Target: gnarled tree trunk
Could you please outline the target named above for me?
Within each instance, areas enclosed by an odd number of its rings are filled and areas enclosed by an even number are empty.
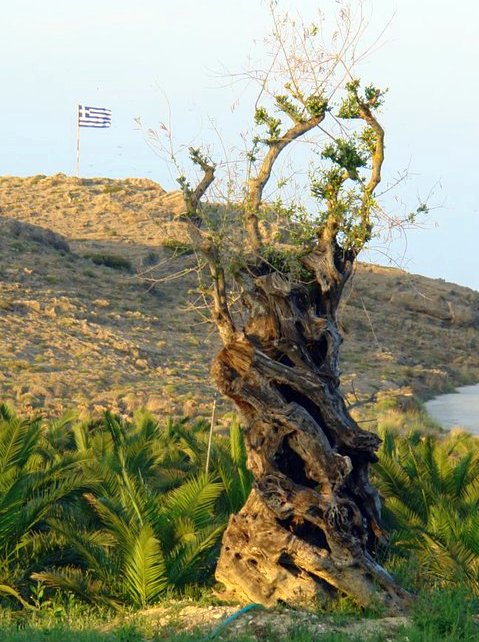
[[[204,173],[195,190],[182,178],[185,207],[184,215],[191,243],[207,263],[211,276],[212,318],[225,345],[213,363],[213,374],[219,389],[235,403],[243,417],[249,464],[254,477],[254,488],[243,509],[228,522],[216,575],[236,597],[270,605],[279,600],[294,603],[345,593],[366,605],[376,596],[399,608],[408,596],[372,557],[379,529],[380,502],[369,480],[369,464],[375,461],[379,437],[360,428],[349,415],[340,390],[338,357],[341,340],[336,318],[337,307],[357,254],[371,238],[373,224],[379,208],[373,193],[380,182],[384,155],[384,130],[375,116],[385,93],[370,84],[361,90],[360,82],[349,75],[335,120],[362,121],[361,129],[344,136],[324,130],[323,122],[335,105],[325,97],[336,92],[335,68],[343,60],[342,56],[351,46],[348,34],[337,56],[325,56],[322,48],[302,58],[296,47],[298,28],[292,25],[291,51],[286,52],[282,33],[272,9],[280,62],[276,70],[282,79],[286,70],[285,96],[268,84],[269,70],[261,80],[261,93],[273,98],[273,113],[256,104],[255,121],[265,129],[265,137],[255,137],[249,154],[242,223],[219,235],[214,226],[208,231],[200,200],[215,178],[215,167],[200,150],[190,149],[190,158]],[[260,222],[271,213],[272,205],[264,207],[263,194],[279,155],[292,142],[317,129],[329,135],[320,155],[325,162],[311,177],[311,192],[321,207],[316,215],[304,221],[300,210],[278,212],[278,220],[285,220],[284,240],[266,234]],[[242,291],[238,315],[232,311],[233,292],[228,276],[242,262],[250,263],[235,277]],[[295,237],[302,250],[297,255],[287,243]],[[291,121],[288,127],[283,125],[277,113]],[[317,236],[312,246],[311,227]],[[348,19],[345,34],[352,33]],[[285,262],[287,275],[279,268]],[[292,276],[306,270],[302,278]]]
[[[302,261],[313,277],[310,284],[291,281],[264,261],[241,272],[242,301],[249,317],[242,330],[237,330],[214,360],[213,375],[220,390],[235,402],[243,418],[248,459],[254,478],[254,489],[240,513],[231,517],[224,536],[216,576],[236,598],[272,605],[277,602],[299,603],[346,593],[365,606],[376,596],[398,609],[408,596],[372,557],[380,516],[379,498],[368,477],[369,464],[375,461],[379,437],[358,427],[347,411],[339,386],[338,354],[341,341],[336,319],[336,311],[344,285],[351,274],[353,257],[344,255],[334,240],[319,245]]]

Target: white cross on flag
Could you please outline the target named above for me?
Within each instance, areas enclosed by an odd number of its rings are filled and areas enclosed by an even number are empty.
[[[111,126],[111,110],[106,108],[101,108],[78,105],[78,127],[88,127],[105,128]]]

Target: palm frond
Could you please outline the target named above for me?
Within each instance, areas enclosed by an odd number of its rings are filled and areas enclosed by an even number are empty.
[[[49,587],[61,589],[66,592],[71,592],[88,602],[101,605],[106,605],[113,609],[117,609],[121,608],[121,600],[113,594],[111,592],[108,585],[91,577],[89,573],[73,567],[70,568],[66,567],[59,570],[55,570],[38,572],[31,574],[31,579],[39,581]]]
[[[22,420],[14,416],[13,418],[0,421],[0,473],[14,467],[24,467],[33,453],[38,442],[41,432],[41,420]]]
[[[199,527],[205,526],[209,524],[214,513],[214,506],[223,489],[223,485],[219,482],[212,482],[206,474],[203,473],[185,482],[180,488],[170,492],[164,503],[164,509],[168,512],[172,519],[183,517],[190,517],[195,523]]]
[[[124,578],[124,584],[125,590],[135,605],[143,607],[156,600],[169,584],[163,554],[159,540],[155,536],[153,530],[150,525],[144,524],[138,534],[130,538],[129,549],[125,555],[122,570]]]
[[[170,584],[179,587],[186,585],[198,580],[203,572],[207,569],[208,563],[208,558],[207,553],[213,551],[218,543],[224,530],[224,525],[218,526],[213,525],[199,530],[192,534],[188,541],[179,543],[169,554],[168,565],[168,575]]]
[[[16,589],[8,585],[0,584],[0,594],[15,598],[23,607],[29,609],[33,608],[22,596]]]

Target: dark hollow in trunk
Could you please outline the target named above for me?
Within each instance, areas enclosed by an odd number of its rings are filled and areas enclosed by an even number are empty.
[[[343,288],[351,273],[354,257],[342,255],[336,245],[311,252],[302,262],[312,276],[310,283],[289,279],[263,261],[242,271],[238,278],[242,289],[242,302],[249,315],[246,322],[216,357],[213,364],[213,375],[220,390],[234,401],[242,416],[249,465],[254,477],[254,487],[243,509],[231,517],[224,536],[216,576],[236,598],[270,606],[280,600],[289,603],[303,603],[330,598],[338,594],[348,594],[363,606],[378,598],[394,609],[400,610],[408,596],[373,558],[380,518],[380,502],[376,491],[369,481],[369,464],[375,461],[379,439],[375,434],[362,430],[349,415],[339,387],[338,355],[341,339],[336,320],[336,312]]]

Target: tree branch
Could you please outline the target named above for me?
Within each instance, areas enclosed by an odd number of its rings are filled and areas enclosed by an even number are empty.
[[[253,249],[258,250],[262,244],[262,240],[259,225],[258,215],[262,200],[263,192],[267,183],[270,178],[273,167],[279,155],[288,144],[306,133],[318,125],[324,120],[325,112],[305,120],[297,123],[287,130],[283,136],[276,141],[271,142],[267,153],[263,160],[257,175],[248,181],[245,205],[244,226]]]
[[[182,218],[186,221],[188,234],[192,244],[199,253],[206,259],[213,282],[213,288],[211,293],[213,301],[213,307],[212,316],[225,345],[230,341],[236,330],[229,309],[224,270],[218,248],[209,235],[201,229],[203,218],[200,208],[200,202],[206,191],[215,179],[215,165],[196,149],[190,148],[190,156],[192,161],[202,169],[203,175],[195,189],[191,189],[187,184],[183,186],[183,195],[186,211]]]
[[[183,197],[186,208],[186,216],[192,220],[197,227],[200,227],[202,223],[202,218],[198,208],[201,199],[204,195],[209,187],[215,181],[215,165],[209,161],[205,156],[201,154],[199,150],[189,147],[190,159],[203,170],[203,176],[194,191],[186,185],[183,186]]]
[[[356,253],[358,253],[369,239],[372,225],[370,220],[371,206],[371,200],[375,189],[381,180],[381,171],[384,160],[384,130],[372,112],[371,108],[373,103],[364,103],[358,99],[359,111],[359,115],[373,130],[376,135],[376,142],[374,151],[372,155],[372,165],[370,179],[364,187],[362,202],[361,215],[362,226],[365,232],[362,242],[358,247]]]
[[[372,157],[372,167],[370,179],[365,188],[365,194],[370,197],[381,180],[381,171],[384,160],[384,130],[376,118],[372,113],[370,105],[358,101],[359,103],[359,112],[361,117],[374,131],[376,135],[376,143],[375,150]]]

